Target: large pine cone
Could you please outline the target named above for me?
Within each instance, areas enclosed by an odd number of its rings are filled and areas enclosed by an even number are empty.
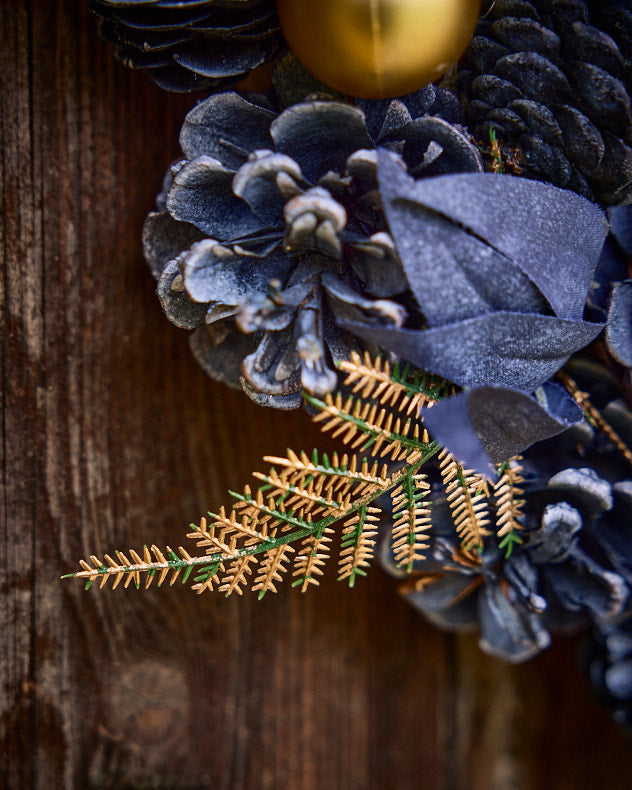
[[[632,81],[632,1],[624,0],[497,0],[480,23],[464,61],[464,69],[459,76],[459,90],[469,102],[470,119],[477,138],[484,143],[489,141],[492,126],[502,147],[517,148],[523,175],[573,190],[606,206],[632,200],[632,116],[629,92]]]
[[[302,402],[301,389],[323,396],[338,383],[332,363],[365,347],[339,325],[345,320],[361,319],[376,326],[401,326],[406,317],[407,281],[381,209],[376,146],[389,148],[413,177],[483,170],[478,150],[462,127],[463,113],[455,95],[430,85],[417,93],[392,101],[361,101],[357,107],[340,101],[317,100],[298,103],[278,113],[231,92],[215,94],[196,106],[186,117],[180,138],[185,158],[169,171],[155,211],[148,216],[144,229],[144,254],[158,280],[158,293],[168,318],[180,327],[194,330],[191,342],[196,358],[211,377],[245,389],[256,402],[281,408],[297,408]]]
[[[285,48],[276,17],[274,0],[89,0],[89,8],[101,18],[100,33],[104,39],[114,44],[117,58],[130,67],[147,70],[160,86],[168,90],[183,92],[194,90],[218,90],[234,85],[246,76],[250,71],[274,58]]]

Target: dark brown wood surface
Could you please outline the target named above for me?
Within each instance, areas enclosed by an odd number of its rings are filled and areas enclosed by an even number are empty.
[[[177,129],[195,98],[165,95],[147,78],[117,65],[80,0],[5,0],[0,4],[2,171],[2,482],[0,712],[2,725],[1,780],[7,788],[212,788],[216,790],[441,790],[631,788],[632,743],[592,700],[575,660],[575,642],[562,640],[534,662],[514,668],[479,654],[475,636],[449,637],[430,628],[397,596],[394,584],[377,567],[352,591],[330,578],[305,597],[287,587],[263,600],[194,595],[188,588],[83,592],[81,583],[59,580],[85,554],[150,543],[180,545],[189,522],[225,501],[224,491],[243,485],[264,454],[323,443],[304,415],[265,411],[206,378],[189,353],[186,334],[164,319],[139,248],[140,229],[166,165],[178,153]]]

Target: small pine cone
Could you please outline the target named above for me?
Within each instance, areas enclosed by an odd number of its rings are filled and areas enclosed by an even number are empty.
[[[626,0],[497,0],[480,23],[464,60],[464,66],[458,77],[459,91],[468,102],[471,124],[476,137],[486,144],[493,126],[500,149],[517,149],[523,175],[567,188],[604,205],[618,204],[632,199],[632,115],[629,92],[632,81],[632,3]]]
[[[129,67],[148,71],[160,87],[170,91],[184,92],[195,90],[213,91],[232,86],[244,78],[254,69],[273,59],[285,49],[276,16],[274,0],[129,0],[89,0],[89,9],[101,18],[100,33],[105,40],[114,44],[116,57]]]

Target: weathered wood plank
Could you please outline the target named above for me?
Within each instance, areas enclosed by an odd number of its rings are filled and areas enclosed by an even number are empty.
[[[2,663],[6,692],[2,695],[0,706],[7,729],[8,748],[14,756],[7,766],[9,786],[27,786],[33,776],[32,767],[26,759],[15,760],[18,745],[30,742],[35,725],[35,710],[32,693],[35,646],[31,627],[34,613],[33,566],[33,525],[35,521],[38,484],[36,446],[32,439],[38,416],[38,389],[41,379],[39,366],[43,353],[41,345],[42,323],[41,230],[39,225],[38,200],[32,154],[31,91],[29,64],[28,14],[26,8],[0,9],[4,45],[1,56],[2,73],[7,76],[15,66],[11,56],[18,51],[24,52],[22,68],[16,69],[11,91],[3,90],[1,119],[4,155],[2,161],[3,205],[3,357],[2,380],[3,441],[2,454],[3,478],[3,523],[2,626],[3,640]]]
[[[186,334],[168,324],[161,313],[139,247],[140,228],[167,163],[178,154],[177,131],[194,98],[165,95],[146,78],[116,64],[80,1],[16,0],[0,6],[3,87],[1,97],[3,221],[2,406],[1,694],[2,778],[8,788],[209,787],[231,790],[474,788],[619,788],[632,773],[628,741],[590,699],[570,644],[562,642],[534,663],[515,669],[480,655],[473,637],[447,638],[419,620],[377,568],[351,592],[330,577],[306,597],[286,588],[262,601],[194,595],[187,588],[83,593],[79,585],[58,580],[82,555],[149,543],[181,544],[188,522],[223,502],[225,490],[243,485],[263,454],[324,443],[304,415],[262,411],[245,398],[207,380],[188,352]]]

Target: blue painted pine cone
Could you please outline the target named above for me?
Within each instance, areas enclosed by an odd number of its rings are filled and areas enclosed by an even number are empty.
[[[276,57],[286,48],[279,29],[274,0],[89,0],[89,9],[101,17],[100,32],[104,39],[114,44],[117,58],[130,67],[147,71],[162,88],[176,92],[222,90],[239,82],[253,70]]]
[[[319,395],[332,390],[337,382],[332,362],[366,346],[338,326],[340,321],[360,318],[375,325],[400,326],[406,319],[406,280],[385,223],[376,174],[376,145],[387,146],[414,176],[455,171],[480,171],[481,163],[477,149],[459,124],[462,111],[454,95],[431,87],[399,100],[361,103],[357,106],[337,101],[310,101],[290,106],[280,114],[234,93],[215,94],[197,106],[186,118],[180,138],[185,158],[171,169],[157,211],[148,216],[144,231],[145,256],[159,282],[158,292],[168,317],[178,325],[193,330],[192,347],[203,368],[213,377],[243,388],[258,402],[287,409],[300,405],[302,388]]]
[[[630,103],[630,88],[632,84],[632,9],[626,0],[497,0],[479,23],[459,76],[460,91],[468,102],[472,129],[483,143],[489,143],[489,131],[493,126],[500,144],[508,149],[515,148],[524,175],[575,191],[603,205],[618,204],[629,200],[632,193],[632,113]]]

